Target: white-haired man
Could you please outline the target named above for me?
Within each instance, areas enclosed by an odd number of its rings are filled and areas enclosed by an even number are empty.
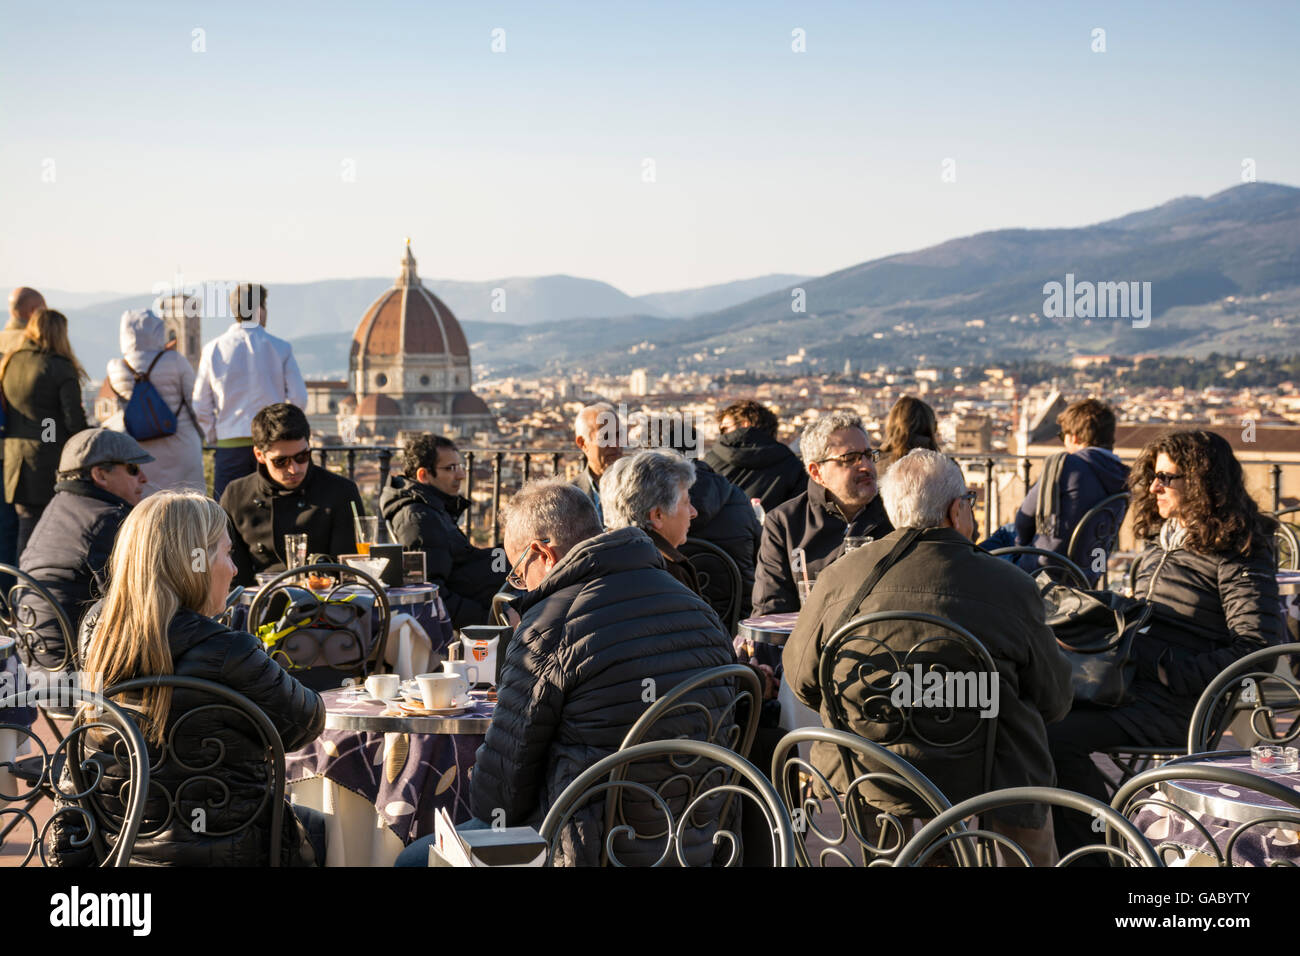
[[[882,498],[897,531],[845,556],[820,575],[783,653],[784,672],[794,694],[832,726],[832,702],[855,733],[884,744],[922,771],[954,804],[983,792],[989,728],[994,728],[990,789],[1055,784],[1045,724],[1063,718],[1072,706],[1071,669],[1044,620],[1044,605],[1029,574],[978,549],[972,499],[958,465],[935,451],[916,449],[895,463],[882,479]],[[979,658],[952,641],[922,643],[928,638],[952,637],[944,628],[912,622],[884,622],[870,626],[848,651],[837,654],[831,678],[837,697],[826,701],[818,678],[825,640],[852,618],[878,611],[907,611],[937,615],[971,631],[992,658],[998,677],[980,668]],[[1053,862],[1055,851],[1049,817],[1042,806],[1024,806],[990,814],[989,824],[1013,837],[1037,864]],[[925,808],[908,795],[870,783],[859,790],[875,807],[902,816],[925,815]],[[836,787],[844,788],[863,768],[846,773],[836,747],[815,743],[811,761]],[[954,676],[932,687],[934,673]]]
[[[582,407],[575,419],[575,443],[584,456],[587,463],[576,483],[592,503],[599,519],[603,520],[599,483],[601,477],[609,467],[623,455],[625,450],[625,434],[622,424],[614,407],[606,401]]]
[[[807,491],[769,511],[764,522],[753,588],[753,614],[766,614],[799,611],[798,581],[803,575],[800,561],[811,578],[843,554],[845,537],[882,538],[894,529],[878,496],[875,463],[880,453],[872,448],[859,416],[848,412],[835,412],[821,416],[806,428],[799,443],[808,476]]]

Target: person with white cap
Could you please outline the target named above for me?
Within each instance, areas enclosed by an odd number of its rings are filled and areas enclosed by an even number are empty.
[[[80,431],[67,441],[61,453],[53,498],[44,510],[20,558],[19,567],[43,585],[62,606],[75,630],[85,610],[106,591],[105,573],[117,533],[128,513],[144,496],[147,477],[141,466],[156,460],[129,435],[102,427]],[[36,664],[48,668],[58,666],[64,655],[64,642],[52,612],[43,600],[29,595],[25,600],[35,620],[33,629],[45,637],[45,646],[38,652]]]

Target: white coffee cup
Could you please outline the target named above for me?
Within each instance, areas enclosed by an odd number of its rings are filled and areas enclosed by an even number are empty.
[[[398,696],[400,689],[401,679],[399,675],[393,674],[379,674],[366,677],[365,688],[372,698],[390,700]]]
[[[444,673],[457,675],[466,680],[468,686],[479,684],[479,667],[474,663],[462,660],[448,660],[443,662]]]
[[[416,679],[424,706],[429,709],[442,709],[452,707],[468,695],[468,681],[460,674],[438,673],[417,675]]]

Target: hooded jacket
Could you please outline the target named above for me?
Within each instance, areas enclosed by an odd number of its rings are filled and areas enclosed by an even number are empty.
[[[477,818],[494,821],[502,811],[506,825],[537,824],[569,783],[594,763],[617,750],[624,736],[652,701],[699,671],[735,662],[731,643],[713,609],[668,574],[658,549],[640,529],[630,527],[604,533],[575,546],[517,606],[522,619],[507,649],[493,721],[478,752],[471,782],[471,809]],[[604,840],[602,798],[577,811],[561,834],[555,861],[562,865],[597,865]],[[667,716],[652,739],[680,737],[707,739],[710,724],[720,722],[735,692],[716,684],[700,691],[697,701],[704,709],[686,708]],[[616,857],[629,865],[646,865],[661,856],[664,840],[616,843]],[[710,830],[690,828],[683,842],[688,858],[713,855]],[[631,779],[661,781],[669,775],[669,767],[637,765]],[[633,798],[624,802],[629,818],[638,818]],[[642,832],[658,832],[661,826],[650,824]]]
[[[224,490],[220,503],[231,520],[232,557],[239,571],[233,583],[248,586],[255,584],[255,574],[262,571],[279,571],[286,567],[283,555],[284,535],[292,533],[308,533],[308,554],[320,553],[332,556],[353,553],[356,545],[353,504],[358,514],[364,514],[364,506],[355,482],[311,463],[303,480],[297,488],[287,489],[272,481],[264,465],[259,464],[256,472],[231,482]]]
[[[996,718],[991,788],[1053,785],[1055,777],[1044,724],[1063,718],[1072,704],[1071,669],[1045,622],[1045,607],[1033,580],[1022,570],[985,553],[953,528],[929,528],[883,575],[849,617],[890,609],[939,615],[969,630],[992,656],[1000,678],[992,716]],[[943,641],[907,654],[919,642],[948,632],[912,621],[876,624],[867,632],[889,650],[867,641],[854,642],[838,655],[832,681],[841,689],[852,731],[886,746],[925,774],[953,804],[983,792],[987,718],[942,707],[911,707],[912,726],[905,726],[890,705],[891,690],[866,692],[867,677],[873,688],[891,688],[894,673],[913,674],[912,665],[963,673],[979,669],[972,656]],[[820,713],[826,727],[832,723],[818,678],[822,650],[863,581],[901,538],[901,530],[846,555],[822,573],[783,652],[784,675],[796,697]],[[912,798],[868,782],[861,793],[873,806],[896,814],[928,816],[929,811],[912,803]],[[845,775],[837,747],[814,743],[811,761],[841,793],[852,778]],[[1010,822],[1041,827],[1046,814],[1039,810]]]
[[[32,508],[44,507],[52,498],[62,449],[71,436],[88,427],[81,397],[81,387],[76,368],[71,361],[55,353],[39,349],[32,341],[26,339],[8,362],[0,388],[4,396],[6,419],[4,433],[4,488],[6,501]]]
[[[721,436],[706,455],[703,461],[712,469],[742,489],[747,499],[759,498],[766,512],[804,492],[808,478],[803,463],[789,448],[766,431],[755,427],[748,427],[733,430]]]
[[[753,614],[760,615],[798,611],[800,607],[792,556],[796,549],[803,549],[808,572],[815,575],[842,555],[844,538],[848,536],[869,536],[879,540],[894,530],[878,493],[849,523],[827,494],[825,487],[808,478],[804,493],[769,512],[764,521],[753,595]]]
[[[447,495],[435,488],[399,474],[389,476],[380,496],[380,510],[398,542],[408,549],[425,551],[427,580],[437,585],[455,628],[487,623],[492,598],[503,586],[508,570],[500,567],[492,550],[473,546],[456,523],[470,503],[464,497]]]
[[[190,770],[169,759],[161,771],[152,771],[150,783],[171,793],[178,806],[169,820],[167,803],[161,798],[149,801],[131,860],[131,865],[218,866],[265,867],[270,856],[269,813],[259,805],[267,798],[265,745],[247,723],[226,710],[201,711],[181,722],[181,716],[215,699],[196,691],[173,690],[165,732]],[[264,712],[280,735],[286,753],[304,747],[324,730],[325,707],[319,695],[301,684],[267,655],[261,643],[249,633],[233,630],[188,608],[181,608],[171,620],[167,635],[175,675],[211,680],[241,693]],[[72,846],[83,830],[75,813],[64,813],[52,824],[51,865],[75,866],[89,863],[90,849]],[[285,802],[280,853],[282,866],[318,864],[301,823]],[[107,780],[99,789],[107,812],[121,814],[121,804],[114,798],[125,775],[117,760],[100,758]],[[205,810],[204,828],[193,827],[197,807]],[[232,835],[219,835],[252,819],[254,824]],[[161,759],[158,747],[150,743],[151,764]],[[99,604],[87,612],[88,621],[98,618]],[[213,769],[200,773],[192,768],[214,763]],[[74,792],[65,770],[64,792]],[[118,697],[118,703],[132,703],[127,697]]]
[[[1094,530],[1098,525],[1095,520],[1078,542],[1075,555],[1067,555],[1066,550],[1071,536],[1080,519],[1104,498],[1125,490],[1129,469],[1112,451],[1096,446],[1090,446],[1066,456],[1059,479],[1059,512],[1057,529],[1037,529],[1035,515],[1038,505],[1040,484],[1036,483],[1025,497],[1015,518],[1016,545],[1030,545],[1064,555],[1077,563],[1094,586],[1100,574],[1094,567],[1092,556],[1100,541]],[[1036,555],[1021,555],[1017,563],[1027,571],[1031,572],[1051,561]],[[1115,506],[1116,515],[1122,520],[1125,506],[1121,503]]]
[[[143,375],[156,360],[148,379],[163,401],[176,414],[177,428],[174,434],[139,443],[156,460],[145,467],[147,493],[163,490],[206,490],[202,453],[202,441],[189,400],[196,376],[188,360],[180,353],[166,349],[166,329],[163,320],[149,309],[123,312],[120,329],[120,347],[124,358],[110,360],[107,365],[108,379],[118,398],[118,411],[104,423],[104,427],[125,432],[124,412],[135,385],[135,377],[127,366]]]
[[[761,528],[748,497],[739,487],[720,475],[702,461],[695,460],[696,478],[690,489],[690,500],[698,514],[689,527],[689,536],[710,542],[728,554],[737,565],[742,579],[741,619],[749,617],[755,574],[755,562],[761,535]],[[726,605],[730,599],[725,582],[720,581],[706,589],[705,597],[715,609]]]
[[[66,613],[74,632],[88,606],[101,596],[106,586],[106,571],[116,536],[131,507],[125,500],[85,479],[69,479],[55,484],[55,494],[34,529],[20,559],[19,568],[33,577],[51,593]],[[22,601],[33,616],[32,629],[44,641],[37,643],[36,662],[51,669],[60,662],[65,652],[64,640],[55,616],[44,600],[25,594]]]

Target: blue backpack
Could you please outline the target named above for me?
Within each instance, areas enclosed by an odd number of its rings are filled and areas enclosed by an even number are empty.
[[[144,374],[137,372],[123,358],[123,363],[134,376],[133,389],[124,411],[124,424],[126,432],[137,441],[147,441],[175,434],[178,425],[176,413],[168,407],[148,378],[155,365],[165,352],[159,352]]]

